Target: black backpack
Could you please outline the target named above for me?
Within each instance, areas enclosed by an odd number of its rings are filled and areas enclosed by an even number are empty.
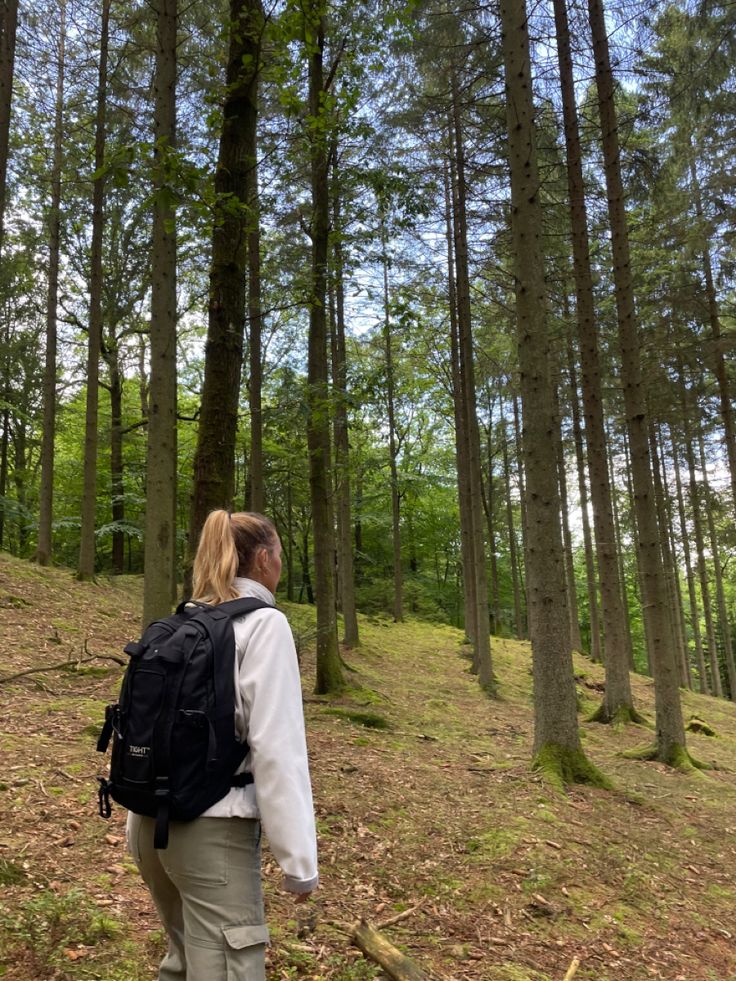
[[[244,786],[254,781],[251,773],[234,774],[248,753],[248,744],[237,740],[234,717],[235,707],[234,669],[235,647],[232,618],[270,605],[254,598],[241,598],[213,606],[180,604],[173,616],[149,624],[139,642],[128,643],[124,650],[131,657],[123,680],[118,703],[106,707],[105,722],[97,744],[98,751],[105,752],[112,736],[113,742],[109,779],[99,778],[99,814],[108,819],[111,813],[110,797],[133,812],[156,818],[154,848],[167,847],[169,820],[186,821],[194,819],[228,793],[231,786]]]

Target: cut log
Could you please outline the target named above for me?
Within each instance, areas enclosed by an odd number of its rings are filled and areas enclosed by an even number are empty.
[[[395,947],[371,925],[364,919],[353,925],[351,932],[352,942],[369,958],[379,965],[386,974],[395,981],[428,981],[429,976],[410,958],[405,955]]]

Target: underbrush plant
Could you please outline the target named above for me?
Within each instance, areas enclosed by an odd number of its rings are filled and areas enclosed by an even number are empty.
[[[101,910],[78,888],[61,894],[45,889],[36,895],[21,902],[12,910],[6,906],[0,906],[0,930],[4,936],[3,948],[6,956],[22,951],[33,965],[35,977],[49,976],[70,978],[83,976],[84,965],[77,966],[67,951],[88,947],[95,947],[109,940],[117,940],[123,930],[119,922]]]

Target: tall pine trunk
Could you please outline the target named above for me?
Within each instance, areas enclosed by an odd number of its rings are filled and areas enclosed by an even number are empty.
[[[95,168],[92,204],[92,229],[90,267],[90,303],[86,381],[86,403],[80,549],[77,575],[80,580],[92,580],[95,571],[98,429],[99,401],[99,367],[102,343],[102,288],[103,284],[102,247],[104,224],[105,176],[103,170],[105,156],[107,97],[107,76],[110,0],[102,0],[94,156]]]
[[[154,190],[150,356],[144,557],[144,590],[143,619],[146,623],[169,612],[176,593],[175,557],[176,537],[177,437],[176,421],[177,393],[176,352],[177,348],[177,254],[175,209],[167,192],[169,160],[176,148],[176,100],[177,0],[158,0],[154,89],[154,146],[153,179]]]
[[[523,405],[523,447],[526,484],[527,538],[527,584],[534,684],[534,763],[558,783],[601,779],[582,753],[577,720],[576,698],[566,598],[564,560],[559,521],[560,508],[555,447],[558,438],[550,377],[545,278],[540,238],[542,223],[536,148],[527,14],[524,0],[501,0],[500,8],[505,76],[506,108],[511,186],[511,223],[516,291],[517,338]]]
[[[18,0],[3,0],[0,10],[0,255],[4,244],[4,223],[7,195],[7,170],[9,147],[10,126],[18,12]]]
[[[335,236],[332,248],[335,304],[332,351],[333,363],[333,387],[335,395],[334,424],[335,459],[335,482],[337,529],[337,552],[341,611],[343,616],[345,646],[352,648],[359,645],[359,631],[356,611],[355,580],[352,540],[352,516],[349,437],[347,405],[347,367],[345,311],[344,256],[343,257],[339,178],[336,160],[333,156],[333,192],[334,196],[333,213]]]
[[[480,437],[477,412],[468,255],[465,157],[463,128],[457,79],[453,69],[451,77],[452,97],[452,142],[454,149],[454,167],[451,171],[454,222],[455,282],[456,289],[461,401],[467,452],[472,568],[474,583],[473,663],[480,685],[491,693],[495,687],[491,653],[482,490],[482,475],[480,457]]]
[[[245,289],[248,263],[248,250],[254,218],[248,207],[256,161],[253,157],[257,124],[257,81],[260,68],[260,40],[261,18],[260,4],[251,0],[230,0],[230,33],[222,130],[215,176],[216,216],[212,239],[207,342],[199,427],[194,464],[194,483],[189,526],[189,551],[193,556],[205,519],[213,509],[231,507],[235,490],[235,456],[246,309]]]
[[[702,694],[710,694],[710,690],[705,665],[700,626],[700,615],[697,601],[695,581],[691,552],[689,531],[687,525],[682,480],[680,472],[680,461],[675,439],[674,429],[670,426],[670,438],[676,486],[676,494],[680,535],[684,555],[690,615],[690,623],[695,651],[695,661],[698,673],[698,679],[699,689]]]
[[[41,449],[41,477],[39,495],[39,526],[36,559],[40,565],[49,565],[52,558],[53,538],[52,534],[57,387],[57,328],[61,211],[61,178],[63,154],[66,8],[66,0],[61,0],[54,124],[54,145],[51,175],[51,196],[48,217],[48,240],[49,244],[45,363],[43,381],[43,419]]]
[[[457,295],[455,277],[454,237],[451,192],[450,167],[454,166],[451,159],[444,169],[445,214],[448,264],[448,301],[450,329],[451,372],[458,493],[458,503],[460,522],[464,625],[466,638],[472,643],[475,633],[475,579],[472,573],[473,565],[473,555],[467,436],[462,400],[457,309]]]
[[[655,755],[660,761],[674,765],[688,765],[683,718],[678,684],[679,678],[667,605],[666,583],[661,554],[661,544],[649,453],[647,412],[641,374],[640,349],[635,309],[629,250],[628,229],[620,162],[620,152],[614,90],[602,0],[589,0],[588,7],[595,60],[595,72],[602,140],[613,262],[613,271],[621,360],[621,373],[627,429],[631,454],[631,467],[638,532],[638,546],[641,562],[641,590],[646,619],[649,656],[655,685],[656,739]]]
[[[315,588],[317,607],[317,650],[316,693],[322,694],[339,691],[344,684],[338,645],[336,610],[335,559],[330,432],[330,401],[327,354],[327,275],[329,228],[329,145],[326,130],[324,57],[325,37],[325,17],[323,0],[310,0],[304,11],[305,41],[309,66],[310,165],[312,214],[311,231],[312,246],[311,289],[309,309],[308,376],[308,412],[307,431],[310,495],[314,528],[314,548]]]
[[[711,492],[707,473],[705,449],[702,430],[698,433],[698,443],[704,503],[710,543],[710,548],[714,572],[714,582],[721,640],[729,687],[731,701],[736,701],[736,667],[734,660],[732,639],[723,580],[723,568],[720,555],[720,545],[713,512]]]
[[[590,627],[590,655],[592,660],[598,662],[602,660],[598,595],[595,560],[593,550],[588,507],[588,492],[586,480],[585,453],[584,453],[576,370],[572,343],[568,337],[567,347],[573,432],[578,478],[578,486],[583,532]]]
[[[383,336],[386,382],[386,398],[389,444],[389,462],[392,526],[393,580],[394,586],[393,615],[395,622],[403,621],[403,581],[401,535],[401,501],[398,483],[398,449],[395,416],[395,380],[393,343],[390,312],[390,290],[388,268],[387,235],[383,202],[379,202],[383,276]]]
[[[247,303],[250,371],[248,388],[250,417],[250,457],[249,461],[250,499],[250,509],[259,513],[265,509],[265,494],[263,464],[262,371],[262,343],[263,321],[261,279],[260,232],[260,209],[257,119],[256,123],[247,128],[247,144],[245,151],[250,164],[246,176],[246,195],[249,219],[248,244],[248,298]],[[254,40],[263,20],[262,0],[248,0],[250,28]],[[259,71],[253,79],[251,98],[257,113],[259,93]]]
[[[629,677],[623,606],[612,511],[611,488],[608,477],[607,450],[604,427],[600,357],[593,288],[580,140],[566,4],[566,0],[554,0],[555,21],[563,106],[573,253],[585,431],[601,595],[604,643],[603,659],[606,671],[606,690],[601,708],[594,718],[606,722],[632,717],[634,713]]]

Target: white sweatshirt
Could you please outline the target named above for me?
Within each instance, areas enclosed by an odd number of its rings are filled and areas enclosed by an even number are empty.
[[[249,752],[241,769],[253,773],[254,783],[242,788],[233,786],[228,794],[206,811],[203,816],[260,818],[272,852],[284,874],[284,887],[291,892],[301,893],[313,891],[318,884],[316,833],[307,755],[299,668],[292,634],[286,617],[278,609],[255,611],[233,621],[236,648],[235,673],[236,710],[235,719],[237,734],[248,741]],[[264,585],[246,578],[236,578],[234,584],[241,597],[253,597],[274,605],[274,596]]]

